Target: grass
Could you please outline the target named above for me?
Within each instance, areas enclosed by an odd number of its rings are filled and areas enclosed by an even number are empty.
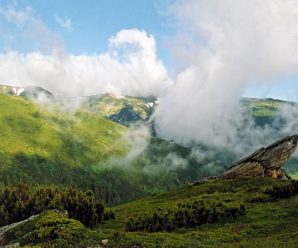
[[[71,168],[80,168],[106,160],[109,156],[125,154],[128,148],[124,142],[121,142],[122,135],[126,132],[126,128],[97,115],[89,112],[79,112],[74,115],[57,111],[43,109],[20,97],[0,95],[0,134],[1,138],[0,147],[0,176],[5,177],[7,172],[13,173],[12,168],[16,169],[15,174],[17,174],[16,179],[23,177],[27,173],[23,168],[16,168],[18,163],[24,164],[24,157],[31,162],[36,160],[37,164],[41,165],[41,161],[47,161],[41,169],[45,169],[46,165],[53,164],[62,166],[66,165]],[[11,180],[14,180],[11,175]],[[33,175],[26,175],[30,177]]]
[[[84,144],[87,151],[86,157],[96,156],[98,160],[108,154],[119,154],[124,153],[123,144],[116,142],[122,135],[127,130],[123,127],[94,114],[86,112],[82,112],[72,115],[66,113],[43,110],[30,102],[20,97],[15,97],[0,95],[0,134],[2,138],[0,145],[0,150],[7,154],[15,154],[19,152],[33,153],[47,156],[59,152],[65,159],[70,160],[74,159],[68,153],[67,148],[72,141],[74,145]]]
[[[176,190],[142,199],[118,206],[112,208],[116,215],[116,220],[110,221],[103,225],[98,227],[97,232],[108,238],[113,239],[113,232],[117,231],[122,234],[122,244],[136,244],[147,247],[259,247],[296,247],[298,240],[298,215],[297,211],[298,203],[298,196],[286,199],[274,200],[264,192],[273,185],[285,183],[271,179],[246,178],[232,181],[215,180],[196,184],[190,184]],[[245,204],[247,213],[245,217],[241,217],[231,223],[209,224],[203,225],[197,228],[189,229],[182,229],[170,233],[166,232],[150,233],[139,232],[123,233],[125,223],[131,218],[135,218],[142,215],[151,214],[159,208],[175,208],[178,203],[194,200],[199,199],[205,201],[219,201]]]

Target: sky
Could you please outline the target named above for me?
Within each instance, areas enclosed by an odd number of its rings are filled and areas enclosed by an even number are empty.
[[[91,54],[105,52],[108,48],[107,40],[121,30],[135,28],[143,30],[150,34],[153,34],[157,42],[157,46],[158,54],[166,64],[171,65],[170,53],[167,47],[166,40],[173,35],[175,28],[168,20],[169,18],[166,14],[168,5],[174,0],[80,0],[76,1],[70,0],[53,0],[49,1],[37,0],[21,0],[15,1],[5,0],[1,0],[0,5],[3,9],[9,6],[17,5],[21,9],[26,7],[30,7],[34,13],[41,21],[45,23],[50,30],[58,34],[63,40],[67,51],[73,54]],[[15,35],[18,31],[14,25],[6,22],[3,17],[0,19],[1,31],[9,37],[6,39],[0,39],[2,52],[11,49],[26,53],[27,52],[41,49],[29,39],[20,35]],[[18,39],[13,39],[8,36],[17,36]]]
[[[35,0],[1,0],[0,5],[2,12],[0,16],[0,51],[2,54],[12,51],[16,51],[22,54],[27,54],[32,52],[49,53],[51,49],[45,43],[54,38],[56,43],[61,43],[65,52],[74,55],[90,55],[106,53],[109,49],[109,39],[117,34],[119,31],[133,29],[142,30],[154,37],[156,44],[156,55],[163,64],[167,71],[170,77],[174,78],[177,74],[179,70],[180,62],[174,59],[175,49],[179,50],[181,48],[173,46],[172,40],[178,36],[180,28],[171,12],[172,6],[178,2],[184,1],[166,0],[80,0],[76,1],[68,0],[53,0],[49,1]],[[264,87],[259,85],[247,87],[243,92],[243,96],[255,97],[265,97],[280,98],[286,100],[297,100],[298,96],[297,76],[289,76]],[[37,21],[43,30],[39,37],[39,31],[35,34],[28,34],[24,24],[15,22],[5,16],[5,11],[12,10],[20,12],[25,12]],[[28,25],[27,29],[33,29],[36,27]]]

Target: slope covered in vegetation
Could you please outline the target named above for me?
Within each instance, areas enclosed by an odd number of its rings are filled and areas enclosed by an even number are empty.
[[[298,201],[298,182],[287,182],[265,178],[244,178],[235,180],[214,180],[186,185],[176,190],[142,199],[111,208],[117,217],[98,227],[101,232],[105,233],[104,237],[113,239],[114,232],[118,229],[122,244],[129,246],[136,245],[148,247],[272,247],[296,247],[298,240],[297,230],[298,226],[298,217],[297,213]],[[199,218],[202,222],[196,222],[196,215],[200,215],[208,213],[209,219]],[[164,231],[152,232],[156,227],[154,223]],[[180,223],[177,228],[171,229],[173,223]],[[126,232],[123,230],[133,230],[132,225],[137,232]],[[193,216],[191,223],[187,222],[189,216]],[[197,209],[197,202],[204,206]],[[174,211],[174,216],[169,214],[169,210]],[[176,214],[181,212],[181,207],[184,211],[182,215]],[[243,208],[237,215],[238,207]],[[179,222],[175,222],[177,218],[182,218]],[[152,222],[149,230],[150,217]],[[184,206],[190,206],[188,211]],[[234,214],[227,214],[229,210]],[[217,206],[216,211],[213,206]]]
[[[195,164],[188,160],[190,153],[188,149],[171,142],[149,137],[148,146],[144,151],[130,158],[126,157],[131,148],[125,136],[129,129],[105,118],[94,112],[80,110],[71,114],[60,110],[43,108],[19,96],[4,95],[0,94],[0,133],[1,137],[0,148],[0,177],[2,185],[13,184],[21,181],[36,185],[70,185],[82,189],[90,189],[94,191],[97,197],[101,198],[108,204],[113,204],[123,202],[155,192],[175,187],[189,179],[187,169],[180,171],[171,165],[171,157],[178,154],[189,168],[193,169]]]
[[[127,151],[124,144],[119,141],[125,130],[122,126],[95,115],[85,112],[79,112],[73,115],[56,111],[47,111],[20,97],[0,95],[0,133],[1,137],[0,150],[1,169],[0,174],[3,182],[8,183],[12,183],[21,180],[25,180],[38,183],[44,182],[55,183],[62,183],[67,180],[71,171],[66,170],[70,168],[79,170],[96,161],[101,161],[109,156],[123,154]]]
[[[92,96],[86,97],[86,101],[85,106],[93,111],[98,113],[103,116],[116,122],[127,126],[134,123],[138,121],[148,121],[152,114],[156,105],[157,99],[153,97],[148,97],[146,98],[140,97],[118,96],[110,94],[103,94],[105,95]]]
[[[123,110],[128,108],[132,110],[134,115],[141,117],[141,121],[147,121],[150,117],[156,103],[152,98],[117,97],[109,95],[97,96],[88,98],[89,103],[75,113],[64,112],[55,107],[50,109],[44,108],[23,97],[17,95],[13,89],[6,87],[0,95],[0,134],[2,138],[0,145],[0,176],[2,184],[11,184],[21,181],[36,185],[41,184],[71,185],[81,189],[92,189],[96,195],[110,205],[116,204],[157,192],[170,189],[188,181],[192,182],[209,176],[222,174],[225,168],[235,162],[235,155],[225,151],[216,151],[212,157],[204,156],[204,160],[197,161],[195,154],[189,149],[170,141],[166,141],[159,138],[149,138],[147,147],[132,158],[129,145],[123,135],[132,130],[116,123],[120,112],[130,124],[135,121]],[[290,103],[269,99],[243,99],[244,108],[251,109],[253,115],[268,118],[278,114],[278,109],[282,106]],[[287,167],[292,176],[297,176],[296,162],[294,158]],[[203,154],[209,148],[200,147],[199,151]],[[113,123],[111,116],[116,118]],[[139,149],[138,144],[135,149]],[[25,94],[28,90],[21,93]]]
[[[60,247],[95,247],[99,246],[108,247],[231,247],[296,247],[298,240],[297,230],[298,226],[297,208],[298,204],[298,181],[281,181],[268,178],[243,178],[235,180],[222,180],[218,179],[186,185],[178,189],[148,197],[113,207],[109,211],[115,212],[115,219],[107,219],[91,230],[86,228],[77,221],[70,219],[66,216],[56,211],[45,212],[35,219],[11,229],[5,234],[6,244],[20,241],[22,245],[39,245],[43,247],[56,244]]]
[[[56,187],[51,187],[29,188],[29,186],[25,184],[18,184],[14,186],[7,186],[0,189],[0,226],[6,225],[23,220],[37,214],[49,209],[56,209],[68,211],[69,216],[82,222],[85,226],[92,227],[101,222],[104,218],[104,207],[102,203],[94,197],[93,192],[89,190],[85,192],[76,190],[74,188]]]

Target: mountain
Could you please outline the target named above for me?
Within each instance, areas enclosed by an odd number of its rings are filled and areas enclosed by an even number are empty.
[[[134,97],[111,94],[106,94],[82,97],[72,97],[68,98],[55,96],[50,92],[38,86],[30,86],[22,87],[18,86],[0,85],[0,94],[15,96],[21,96],[27,99],[34,100],[40,100],[38,102],[49,101],[53,104],[57,104],[65,107],[74,106],[78,108],[83,108],[96,113],[102,116],[125,126],[128,126],[137,122],[147,122],[153,113],[158,102],[156,97]]]
[[[144,122],[149,121],[158,103],[158,99],[155,97],[134,97],[111,94],[107,94],[88,96],[84,97],[70,98],[56,97],[50,92],[38,86],[32,86],[22,87],[16,86],[0,85],[0,93],[2,94],[16,96],[22,96],[28,99],[37,99],[40,95],[62,105],[73,105],[98,114],[113,121],[126,126],[133,124],[139,121]],[[255,98],[249,98],[245,97],[241,99],[240,104],[244,113],[252,115],[257,125],[262,125],[271,124],[279,113],[280,109],[286,106],[293,106],[297,103],[268,98],[261,99]]]
[[[153,97],[144,98],[140,97],[119,96],[111,94],[105,94],[101,95],[86,97],[84,106],[97,113],[116,122],[127,126],[139,121],[144,122],[149,120],[158,104],[158,99]],[[260,126],[271,125],[279,114],[280,109],[286,106],[293,106],[297,103],[268,98],[261,99],[255,98],[247,98],[245,97],[241,99],[240,104],[242,111],[247,115],[251,115],[256,124]]]
[[[22,97],[8,96],[0,94],[0,134],[2,138],[0,143],[1,157],[1,173],[2,181],[8,183],[20,180],[21,178],[36,182],[52,182],[57,179],[57,183],[62,183],[68,172],[64,174],[63,169],[69,167],[79,169],[88,164],[103,160],[110,156],[124,154],[127,149],[124,144],[118,141],[126,130],[123,126],[107,120],[104,118],[94,114],[86,112],[78,112],[74,115],[69,114],[57,111],[50,111],[40,107]]]
[[[243,107],[243,111],[245,112],[249,112],[252,116],[256,124],[260,126],[271,125],[278,116],[281,109],[285,107],[288,107],[297,105],[297,103],[293,102],[289,102],[276,99],[268,98],[263,99],[251,98],[242,98],[241,101],[241,106]]]
[[[145,98],[139,97],[119,96],[111,94],[105,94],[101,95],[85,97],[84,106],[114,121],[127,126],[138,121],[147,121],[149,120],[158,104],[157,98],[151,97]],[[247,98],[245,97],[241,99],[240,104],[243,112],[252,116],[256,124],[262,126],[271,124],[278,115],[281,108],[288,106],[293,106],[297,103],[268,98],[261,99],[255,98]]]
[[[136,127],[129,128],[125,127],[139,122],[152,125],[150,118],[158,103],[155,98],[138,98],[113,95],[109,94],[78,98],[60,98],[39,87],[27,87],[1,86],[0,103],[0,132],[4,140],[0,144],[0,178],[3,184],[7,184],[23,181],[37,185],[41,184],[72,185],[81,189],[91,189],[109,205],[123,202],[157,192],[170,189],[186,182],[193,182],[208,176],[218,176],[236,160],[236,155],[227,150],[212,150],[212,157],[204,156],[203,160],[198,161],[193,151],[172,141],[168,141],[155,137],[151,137],[143,144],[137,144],[128,134],[133,133]],[[268,125],[281,106],[294,104],[271,99],[244,99],[242,102],[245,111],[252,113],[257,118],[263,118]],[[298,174],[296,168],[296,160],[292,159],[286,167],[292,176]],[[199,154],[209,154],[210,148],[200,145]],[[51,103],[49,108],[47,104],[36,104],[35,100],[44,102],[45,98]]]
[[[149,120],[157,104],[157,99],[153,97],[137,97],[121,96],[110,94],[104,94],[102,95],[92,96],[86,97],[84,106],[101,115],[123,125],[127,126],[134,123],[139,121],[144,122]]]
[[[194,170],[198,164],[190,159],[190,150],[177,144],[157,138],[148,137],[148,143],[141,150],[129,141],[127,135],[132,130],[108,119],[93,111],[82,109],[70,113],[60,109],[56,105],[52,107],[40,106],[26,98],[13,94],[0,94],[0,133],[1,137],[0,148],[0,175],[1,183],[7,185],[21,181],[35,185],[71,185],[80,189],[92,189],[98,197],[102,199],[108,204],[120,203],[156,192],[173,188],[190,179],[188,170]],[[172,161],[178,157],[185,168],[172,167]]]
[[[14,96],[20,96],[30,99],[41,97],[53,98],[54,97],[51,92],[50,92],[46,90],[41,87],[37,86],[26,86],[22,87],[18,86],[0,85],[0,93],[2,94]]]

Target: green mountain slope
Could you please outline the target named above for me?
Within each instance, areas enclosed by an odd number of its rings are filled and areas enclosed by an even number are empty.
[[[86,112],[79,112],[75,115],[70,115],[60,112],[43,110],[32,103],[20,97],[0,95],[0,132],[1,138],[0,147],[1,171],[2,177],[13,172],[16,176],[20,173],[37,182],[43,182],[44,180],[52,182],[51,175],[36,174],[41,169],[51,169],[41,166],[49,163],[55,166],[53,172],[58,173],[61,168],[65,165],[74,168],[81,168],[96,161],[102,161],[109,156],[125,154],[127,148],[124,143],[118,142],[125,131],[125,128],[115,123],[94,114]],[[37,177],[30,175],[26,175],[26,165],[31,166],[37,165],[37,168],[29,168]],[[7,180],[13,180],[19,180],[11,175],[11,179],[7,175]],[[10,170],[10,166],[15,166],[14,170]]]
[[[69,185],[82,189],[92,189],[99,198],[103,199],[108,204],[119,203],[157,192],[175,187],[188,180],[193,180],[189,171],[194,169],[198,164],[190,159],[190,150],[174,143],[155,138],[149,138],[149,144],[145,150],[131,158],[126,157],[131,150],[130,144],[123,137],[129,129],[105,118],[92,111],[80,111],[71,114],[53,109],[48,109],[41,107],[22,97],[18,96],[0,94],[0,133],[1,137],[0,148],[0,178],[2,184],[11,184],[21,181],[36,185],[44,184]],[[184,168],[172,166],[172,156],[180,158]],[[195,178],[206,176],[197,170]]]
[[[0,145],[2,151],[9,153],[26,152],[41,155],[48,157],[51,154],[59,152],[67,161],[75,164],[76,162],[68,149],[72,146],[78,146],[78,150],[85,151],[83,155],[84,162],[95,158],[100,159],[108,154],[119,154],[123,153],[123,146],[118,142],[114,142],[126,131],[123,127],[94,114],[85,112],[80,112],[73,116],[66,113],[56,112],[49,112],[41,109],[30,102],[18,97],[8,97],[0,94],[1,122],[1,136],[3,139]],[[97,133],[97,137],[93,137],[94,133]]]

